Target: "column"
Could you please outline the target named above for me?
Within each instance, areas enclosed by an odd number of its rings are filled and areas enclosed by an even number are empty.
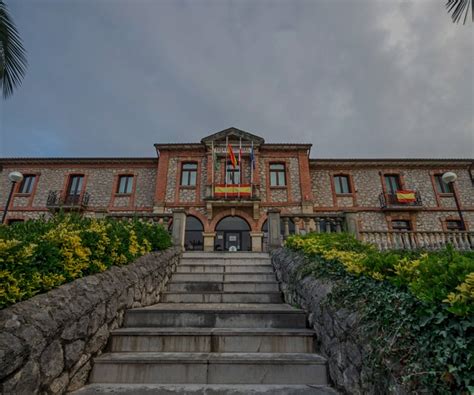
[[[214,247],[215,241],[216,232],[203,232],[203,247],[204,251],[209,252],[214,251]]]
[[[252,252],[261,252],[262,250],[262,244],[263,232],[250,232],[252,247]]]
[[[357,214],[355,213],[345,213],[345,216],[347,231],[358,239],[359,239],[359,230]]]
[[[281,240],[280,235],[281,237],[280,220],[280,210],[276,209],[268,209],[268,222],[269,244],[269,248],[272,249],[281,247]]]
[[[177,246],[184,250],[185,233],[186,217],[186,212],[182,209],[173,210],[173,222],[172,239],[174,246]]]
[[[282,219],[284,227],[284,236],[285,240],[289,235],[290,233],[289,226],[289,218],[287,217],[286,217],[282,218]]]

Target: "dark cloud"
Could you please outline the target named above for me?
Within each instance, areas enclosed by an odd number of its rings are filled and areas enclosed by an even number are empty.
[[[233,126],[261,135],[271,142],[310,142],[314,144],[312,157],[472,157],[474,153],[474,93],[472,64],[474,49],[471,26],[453,25],[440,1],[366,1],[362,0],[306,1],[286,0],[194,1],[54,1],[26,0],[9,4],[28,49],[29,71],[23,85],[11,100],[1,103],[1,155],[9,156],[115,155],[119,156],[152,155],[154,142],[194,142],[209,133]]]

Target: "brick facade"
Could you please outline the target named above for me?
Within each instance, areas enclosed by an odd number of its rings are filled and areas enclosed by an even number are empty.
[[[229,215],[241,216],[247,221],[252,232],[261,232],[269,209],[279,208],[282,216],[290,216],[300,229],[316,229],[315,215],[341,215],[348,212],[355,213],[360,229],[378,231],[391,230],[391,220],[409,220],[413,230],[441,231],[446,229],[446,219],[459,219],[453,194],[437,193],[434,176],[451,170],[458,175],[454,191],[460,203],[467,229],[474,229],[474,191],[472,175],[472,160],[373,159],[365,160],[309,159],[311,144],[267,144],[259,137],[231,128],[205,138],[198,144],[156,144],[157,158],[84,158],[74,159],[8,158],[0,159],[0,207],[4,208],[10,189],[8,174],[12,171],[19,171],[26,175],[36,175],[30,194],[20,194],[17,184],[8,212],[8,220],[36,218],[42,215],[50,216],[51,208],[46,205],[49,193],[56,190],[60,197],[65,195],[71,175],[83,175],[82,191],[89,194],[88,206],[81,208],[85,215],[96,216],[128,214],[171,215],[174,209],[182,208],[202,222],[204,232],[213,232],[219,219]],[[225,140],[230,140],[237,156],[241,138],[244,146],[241,180],[242,184],[250,184],[253,172],[254,193],[251,198],[235,199],[214,199],[212,193],[213,183],[225,184]],[[415,207],[401,205],[381,208],[380,196],[387,192],[383,175],[398,174],[402,189],[418,191],[422,203]],[[197,180],[194,186],[181,186],[182,163],[197,163]],[[272,163],[284,164],[286,186],[271,186],[269,168]],[[120,175],[133,176],[132,192],[125,194],[117,193]],[[348,176],[350,189],[348,193],[336,194],[334,176]],[[211,146],[221,147],[217,166],[213,164]],[[256,162],[252,171],[249,151],[253,143]]]

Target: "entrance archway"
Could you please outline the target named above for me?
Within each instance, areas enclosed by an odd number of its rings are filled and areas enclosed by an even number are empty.
[[[186,219],[185,234],[185,250],[203,250],[203,232],[204,228],[202,222],[196,217],[187,215]]]
[[[216,233],[215,248],[216,251],[251,251],[250,225],[242,218],[237,216],[227,216],[220,220],[217,224],[215,229]]]

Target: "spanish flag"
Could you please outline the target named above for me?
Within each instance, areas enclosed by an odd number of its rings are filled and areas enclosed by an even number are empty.
[[[401,203],[406,203],[415,202],[416,200],[416,196],[414,192],[415,191],[408,190],[400,190],[396,192],[396,197],[398,202]]]
[[[234,169],[236,168],[237,164],[237,160],[234,153],[231,145],[229,143],[227,149],[228,149],[228,153],[230,161],[231,162]]]

